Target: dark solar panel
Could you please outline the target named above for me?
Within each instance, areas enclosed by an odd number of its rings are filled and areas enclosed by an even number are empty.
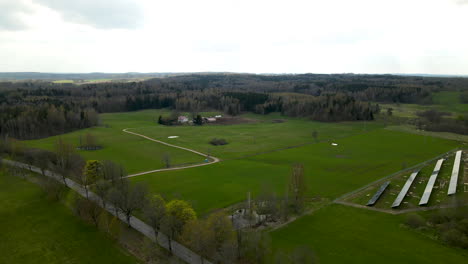
[[[384,183],[369,201],[367,204],[367,206],[371,206],[375,204],[380,197],[388,186],[389,186],[390,182],[391,181],[388,181]]]

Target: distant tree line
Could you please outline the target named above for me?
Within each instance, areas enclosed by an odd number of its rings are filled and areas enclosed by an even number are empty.
[[[73,107],[69,105],[62,105],[58,106],[46,104],[30,104],[26,103],[23,105],[14,105],[4,104],[0,105],[0,135],[13,137],[19,139],[32,139],[46,137],[66,133],[78,129],[94,126],[98,124],[98,116],[96,111],[91,108]]]
[[[0,134],[22,139],[38,138],[63,133],[97,124],[97,113],[167,108],[177,111],[197,113],[201,111],[218,110],[230,115],[237,115],[244,111],[249,111],[265,114],[277,112],[290,116],[302,116],[321,121],[372,120],[374,115],[379,112],[378,102],[403,103],[432,103],[432,93],[440,91],[461,91],[468,86],[468,78],[445,78],[411,77],[388,75],[364,75],[342,74],[330,75],[318,74],[276,75],[227,74],[193,74],[162,78],[158,78],[140,82],[114,82],[77,85],[71,84],[58,84],[40,81],[10,82],[0,82]],[[463,92],[462,101],[467,96]]]

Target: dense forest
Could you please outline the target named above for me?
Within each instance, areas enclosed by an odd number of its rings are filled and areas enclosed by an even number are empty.
[[[218,110],[230,115],[235,115],[247,111],[263,114],[278,112],[288,116],[301,116],[320,121],[339,121],[372,120],[380,110],[378,103],[409,103],[428,104],[432,103],[432,93],[439,91],[460,91],[468,86],[468,78],[448,78],[410,77],[389,75],[317,74],[282,75],[224,74],[190,74],[155,79],[139,82],[113,82],[76,85],[72,84],[58,84],[42,81],[0,82],[0,135],[7,135],[20,139],[41,138],[95,125],[98,123],[97,113],[129,111],[154,108],[166,108],[195,113],[208,110]]]

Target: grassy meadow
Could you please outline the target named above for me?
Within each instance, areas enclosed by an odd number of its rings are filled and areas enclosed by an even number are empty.
[[[197,211],[203,213],[238,202],[246,199],[247,192],[257,193],[266,186],[281,194],[285,191],[290,171],[291,165],[295,163],[300,163],[304,164],[309,196],[333,199],[337,197],[378,179],[402,169],[419,163],[457,147],[458,142],[435,138],[426,139],[416,135],[379,129],[363,134],[356,135],[336,140],[339,146],[332,146],[328,141],[296,148],[269,153],[238,160],[229,160],[214,165],[177,171],[160,172],[132,178],[133,182],[146,182],[151,189],[172,198],[181,198],[191,201]]]
[[[61,203],[49,201],[39,186],[22,179],[8,175],[0,171],[0,263],[45,263],[50,264],[57,263],[138,263],[137,260],[104,234],[100,232],[93,226],[84,222],[72,214],[71,210]]]
[[[468,254],[466,250],[451,248],[420,233],[405,227],[401,224],[404,220],[405,215],[393,215],[335,204],[321,209],[311,215],[307,215],[280,229],[271,232],[272,242],[275,249],[290,250],[297,246],[306,245],[310,246],[317,256],[318,262],[322,264],[335,263],[377,263],[381,264],[406,263],[448,263],[459,264],[468,262]]]
[[[180,198],[191,201],[196,210],[201,214],[245,200],[248,192],[255,194],[264,188],[270,188],[279,193],[284,193],[292,164],[297,163],[304,164],[309,196],[333,199],[389,174],[424,161],[454,148],[460,144],[456,141],[422,136],[383,129],[383,125],[378,122],[321,123],[297,118],[288,118],[276,114],[264,116],[251,114],[243,115],[247,123],[228,125],[180,126],[162,126],[155,122],[160,114],[169,115],[169,111],[159,110],[148,110],[136,112],[101,114],[102,126],[96,127],[61,135],[62,139],[78,145],[79,136],[89,132],[95,135],[104,148],[99,151],[79,151],[86,159],[112,160],[124,165],[130,173],[150,170],[164,167],[162,156],[168,152],[173,165],[186,163],[201,162],[204,158],[189,152],[169,147],[132,135],[121,132],[125,128],[132,128],[132,131],[177,145],[195,149],[222,158],[222,162],[214,165],[175,171],[160,172],[131,178],[133,182],[146,182],[152,191],[161,193],[168,198]],[[52,149],[58,137],[51,137],[46,139],[26,141],[27,146]],[[223,146],[211,146],[209,140],[216,137],[225,139],[230,143]],[[312,135],[312,131],[317,131],[317,142]],[[283,149],[289,146],[296,146],[306,144],[297,148]],[[330,142],[336,142],[339,146],[332,146]],[[174,135],[180,138],[167,139]]]

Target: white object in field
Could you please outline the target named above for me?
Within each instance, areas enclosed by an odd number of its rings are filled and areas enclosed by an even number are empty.
[[[180,136],[170,136],[167,138],[171,139],[174,138],[178,138]]]
[[[448,191],[448,195],[452,195],[456,193],[457,184],[461,159],[462,151],[460,150],[456,152],[456,154],[454,164],[451,177],[449,186]]]
[[[339,145],[337,143],[332,143],[331,145],[335,146]]]
[[[444,160],[445,159],[439,159],[437,162],[433,172],[428,182],[424,191],[424,193],[419,203],[420,207],[422,205],[426,205],[428,202],[433,188],[442,164]]]

